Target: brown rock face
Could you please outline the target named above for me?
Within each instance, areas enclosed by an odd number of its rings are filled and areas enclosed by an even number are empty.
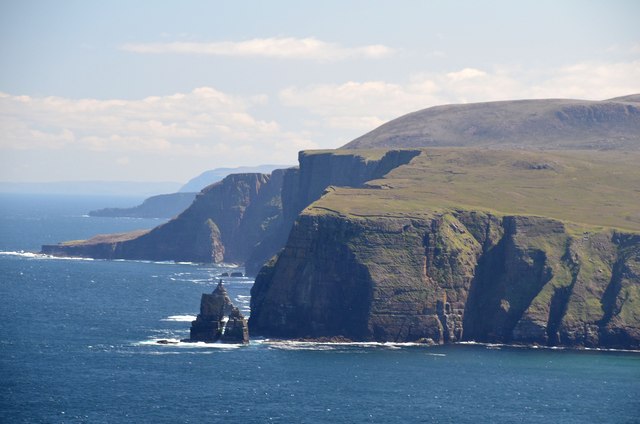
[[[249,334],[247,321],[237,308],[234,307],[225,326],[225,330],[222,336],[221,340],[226,343],[240,343],[245,344],[249,343]]]
[[[200,313],[192,324],[190,331],[190,341],[200,341],[212,343],[219,341],[227,343],[248,343],[249,339],[248,332],[248,326],[245,318],[241,314],[238,308],[234,307],[221,280],[215,290],[210,294],[203,294],[201,300]],[[224,317],[228,315],[228,319],[225,325]]]
[[[466,340],[551,345],[640,348],[640,310],[638,303],[640,288],[640,237],[608,231],[571,235],[561,222],[545,218],[518,216],[501,217],[479,212],[458,211],[451,213],[419,218],[370,217],[366,218],[303,214],[295,224],[286,246],[277,259],[262,269],[252,290],[250,326],[252,333],[272,337],[294,338],[343,336],[354,340],[407,341],[431,339],[438,343]]]

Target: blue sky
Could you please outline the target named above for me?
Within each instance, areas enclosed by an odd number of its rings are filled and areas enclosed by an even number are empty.
[[[252,2],[138,1],[3,1],[0,5],[0,129],[0,181],[114,180],[184,180],[213,167],[296,162],[298,150],[312,148],[335,148],[401,114],[440,104],[527,98],[567,97],[597,100],[640,92],[640,1],[452,1],[307,2],[259,1]]]

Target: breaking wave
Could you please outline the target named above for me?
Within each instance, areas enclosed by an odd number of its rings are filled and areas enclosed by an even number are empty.
[[[166,347],[187,348],[210,349],[219,349],[223,350],[238,349],[247,345],[239,344],[217,343],[193,342],[189,342],[178,339],[169,338],[171,339],[150,339],[134,343],[133,346],[145,346]]]
[[[20,251],[0,251],[0,255],[10,256],[14,256],[32,259],[60,260],[72,260],[91,261],[96,260],[92,258],[74,257],[58,257],[35,252],[31,252],[19,250]]]
[[[283,350],[331,350],[342,349],[351,347],[366,348],[399,349],[410,347],[428,347],[424,344],[407,342],[409,343],[379,342],[333,342],[311,341],[272,340],[266,339],[261,342],[271,348]],[[438,356],[444,356],[444,354],[438,354]]]
[[[184,322],[191,322],[196,319],[196,315],[191,315],[185,314],[183,315],[173,315],[163,319],[160,321]]]

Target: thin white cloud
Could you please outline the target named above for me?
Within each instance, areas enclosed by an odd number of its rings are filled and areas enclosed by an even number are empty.
[[[399,84],[382,81],[349,82],[341,84],[321,84],[304,87],[290,87],[280,91],[279,98],[284,105],[304,109],[319,118],[324,126],[361,133],[372,129],[384,122],[407,113],[432,106],[445,104],[533,98],[569,98],[598,100],[640,92],[640,61],[614,63],[582,63],[551,70],[496,69],[490,70],[467,68],[452,72],[415,75],[410,81],[404,84]]]
[[[275,38],[259,38],[242,41],[194,42],[146,43],[126,43],[120,49],[130,52],[144,54],[175,54],[198,55],[230,56],[241,57],[263,57],[281,59],[301,59],[323,61],[332,61],[350,58],[366,58],[377,59],[391,55],[394,51],[389,47],[379,44],[354,47],[345,47],[313,38],[273,37]]]
[[[0,92],[0,126],[4,134],[0,141],[0,149],[7,151],[49,150],[119,155],[118,165],[132,163],[137,156],[175,156],[211,158],[220,163],[222,154],[228,160],[239,160],[249,152],[270,163],[294,162],[298,150],[317,146],[303,135],[285,131],[276,122],[257,119],[250,112],[250,108],[265,101],[264,95],[246,99],[229,95],[209,87],[200,87],[188,93],[150,97],[137,100],[121,100],[73,99],[61,97],[45,97],[15,96]]]

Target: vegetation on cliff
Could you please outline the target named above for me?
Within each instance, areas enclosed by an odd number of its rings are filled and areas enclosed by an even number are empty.
[[[436,342],[468,340],[502,342],[623,347],[640,347],[640,300],[638,296],[640,255],[640,195],[640,174],[635,166],[638,156],[613,153],[492,151],[469,149],[426,149],[419,157],[360,188],[333,187],[301,213],[281,254],[260,272],[253,290],[250,324],[253,333],[281,337],[313,337],[342,336],[358,340],[407,341],[430,339]]]

